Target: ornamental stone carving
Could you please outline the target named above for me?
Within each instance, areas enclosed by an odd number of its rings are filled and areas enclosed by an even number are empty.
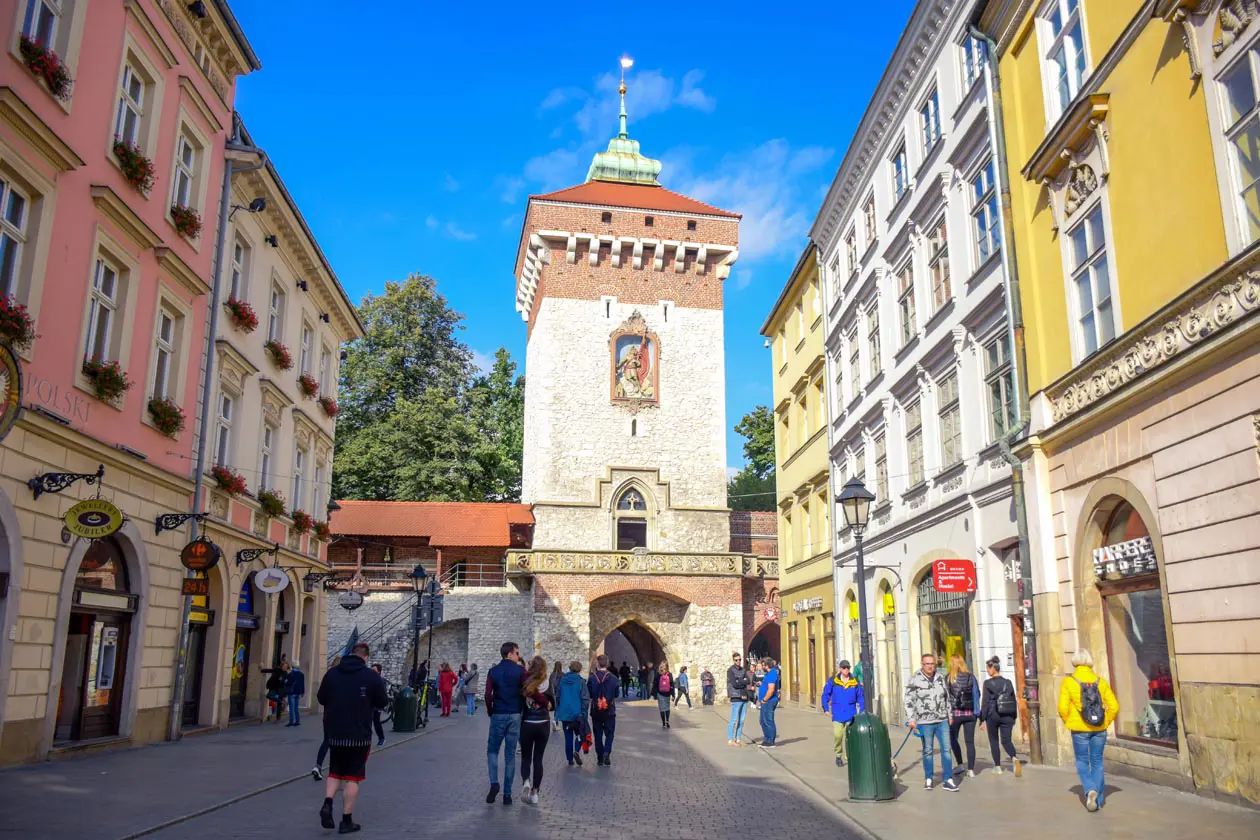
[[[1260,269],[1248,269],[1244,275],[1210,285],[1188,298],[1179,311],[1171,312],[1163,325],[1125,338],[1102,351],[1083,366],[1072,380],[1050,390],[1053,421],[1057,423],[1106,398],[1116,391],[1254,313],[1260,306]]]
[[[1213,44],[1214,55],[1218,57],[1233,45],[1256,17],[1260,15],[1260,2],[1256,0],[1225,0],[1218,13],[1218,21],[1221,35]]]
[[[778,577],[778,561],[747,557],[737,554],[719,555],[664,554],[646,552],[508,552],[508,568],[511,573],[567,573],[590,574],[669,575]]]
[[[229,510],[230,504],[229,499],[225,494],[214,492],[210,493],[209,508],[211,515],[220,520],[227,521],[229,516]]]
[[[1098,189],[1099,181],[1091,166],[1083,164],[1073,168],[1066,188],[1065,217],[1071,217],[1091,195]]]

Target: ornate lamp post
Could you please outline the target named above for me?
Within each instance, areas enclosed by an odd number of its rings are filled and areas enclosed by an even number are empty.
[[[846,524],[855,533],[857,593],[859,616],[860,648],[859,660],[862,666],[862,690],[869,708],[871,695],[869,688],[872,681],[872,664],[867,619],[867,609],[863,547],[863,532],[868,523],[869,510],[875,497],[858,478],[847,481],[839,497]]]
[[[410,575],[413,587],[416,594],[416,606],[413,621],[413,660],[412,673],[417,681],[419,680],[418,661],[418,647],[420,627],[420,616],[421,594],[425,586],[427,573],[421,564],[417,564]],[[419,691],[421,686],[417,685],[412,687]],[[432,642],[432,635],[430,631],[430,649]]]

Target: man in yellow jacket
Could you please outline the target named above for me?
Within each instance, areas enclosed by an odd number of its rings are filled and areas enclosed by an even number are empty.
[[[1071,733],[1077,771],[1086,795],[1086,810],[1094,812],[1104,805],[1104,785],[1103,756],[1108,730],[1119,712],[1119,704],[1110,686],[1094,672],[1092,656],[1088,650],[1078,649],[1072,657],[1074,672],[1061,686],[1058,704],[1058,712],[1066,727]]]

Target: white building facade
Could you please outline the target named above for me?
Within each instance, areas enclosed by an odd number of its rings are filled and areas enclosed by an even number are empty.
[[[829,433],[833,500],[850,478],[859,477],[876,497],[864,537],[868,626],[872,646],[874,708],[890,720],[903,720],[902,688],[924,653],[963,655],[969,669],[983,676],[985,660],[994,655],[1022,691],[1022,670],[1017,666],[1021,629],[1017,596],[1018,538],[1010,470],[998,446],[1015,421],[1017,397],[1012,370],[1002,248],[984,45],[969,34],[970,1],[924,0],[918,4],[866,112],[810,234],[818,247],[825,302]],[[838,656],[858,661],[859,641],[854,538],[838,508],[833,512],[836,601],[843,639]],[[933,589],[933,561],[957,558],[976,563],[976,592],[948,596]]]

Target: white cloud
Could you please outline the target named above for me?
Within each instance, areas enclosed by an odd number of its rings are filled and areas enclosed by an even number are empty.
[[[518,200],[522,191],[525,187],[525,179],[518,177],[502,176],[496,180],[496,186],[500,191],[500,197],[502,201],[506,203],[515,204]]]
[[[575,99],[583,98],[586,94],[582,89],[570,86],[552,89],[540,104],[538,109],[541,111],[551,110]]]
[[[708,95],[698,86],[704,75],[703,71],[697,70],[692,70],[684,75],[679,93],[675,99],[676,103],[684,107],[688,107],[708,113],[713,111],[716,107],[716,99]]]
[[[443,189],[448,192],[457,192],[460,188],[460,183],[449,173],[444,173]]]
[[[495,360],[494,353],[488,354],[474,348],[472,349],[473,363],[480,375],[488,375],[493,368]]]
[[[445,226],[444,233],[450,238],[460,241],[473,241],[478,237],[475,233],[463,230],[453,222],[448,222]]]
[[[526,163],[524,171],[525,179],[538,184],[543,192],[573,185],[585,173],[578,170],[587,165],[593,150],[556,149],[546,154],[533,158]]]
[[[754,275],[750,269],[737,263],[732,272],[732,277],[736,290],[742,290],[748,287],[752,282]]]
[[[431,215],[426,218],[425,223],[430,230],[437,229],[440,225],[439,219]]]

